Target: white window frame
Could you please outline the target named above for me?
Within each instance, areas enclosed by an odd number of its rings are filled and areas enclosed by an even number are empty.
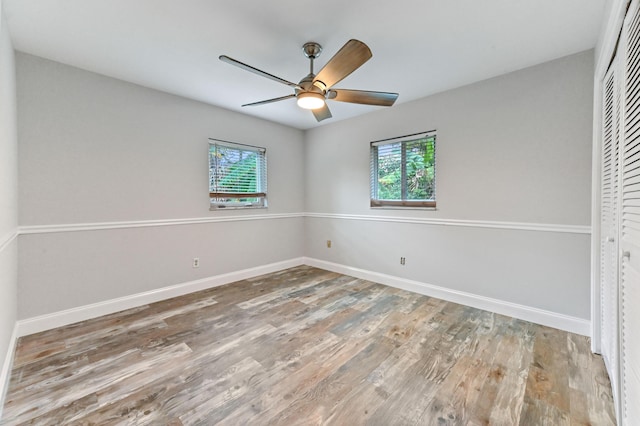
[[[390,209],[397,208],[402,209],[406,208],[435,210],[436,206],[436,138],[436,130],[429,131],[375,141],[370,143],[370,208],[377,208]],[[406,143],[413,142],[421,139],[433,139],[434,159],[434,187],[431,199],[417,200],[406,199],[406,160],[405,156],[406,150]],[[386,145],[395,144],[402,143],[402,172],[403,178],[401,178],[402,190],[402,199],[398,200],[386,200],[378,198],[378,167],[379,163],[378,158],[378,147]]]
[[[267,165],[266,148],[217,139],[209,138],[209,192],[210,210],[233,209],[263,208],[267,208]],[[227,148],[244,152],[250,152],[258,154],[256,168],[257,191],[253,193],[227,191],[217,188],[217,173],[218,167],[217,163],[212,164],[215,160],[211,156],[212,149],[217,149],[218,147]],[[258,201],[241,202],[228,200],[240,199],[242,198],[256,198]],[[219,201],[224,197],[227,201]]]

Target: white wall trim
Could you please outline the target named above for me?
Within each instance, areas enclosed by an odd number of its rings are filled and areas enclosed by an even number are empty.
[[[304,264],[303,258],[292,259],[205,278],[165,287],[158,289],[65,310],[17,321],[17,336],[23,336],[67,325],[132,308],[215,287],[245,279],[286,269]]]
[[[590,321],[585,319],[575,317],[505,301],[486,297],[433,285],[398,277],[317,259],[305,257],[303,262],[308,265],[376,282],[397,288],[473,307],[559,329],[586,336],[590,333]]]
[[[261,220],[293,218],[304,217],[304,213],[284,213],[279,214],[242,215],[232,216],[190,218],[130,221],[89,223],[63,224],[57,225],[44,225],[22,226],[19,229],[19,234],[35,234],[64,232],[87,231],[130,228],[186,225],[212,223],[244,221]]]
[[[11,372],[13,363],[14,355],[18,337],[18,326],[16,322],[14,326],[7,351],[5,355],[1,370],[0,371],[0,420],[2,417],[2,413],[11,375]]]
[[[243,215],[233,216],[172,219],[90,223],[20,226],[17,235],[87,231],[148,227],[186,225],[210,223],[277,219],[298,218],[303,217],[369,221],[432,225],[502,229],[549,232],[587,234],[591,233],[591,226],[511,222],[425,218],[372,215],[362,215],[319,213],[286,213],[282,214]]]
[[[438,219],[411,217],[401,217],[374,215],[361,215],[318,213],[305,213],[305,217],[353,220],[372,221],[416,224],[433,225],[454,226],[484,228],[552,232],[565,233],[591,234],[591,227],[587,226],[552,224],[491,221],[467,220],[445,219]]]
[[[591,209],[592,231],[590,246],[590,275],[591,287],[590,285],[591,317],[592,321],[591,328],[591,349],[593,353],[601,354],[601,285],[600,280],[601,258],[601,183],[602,141],[600,136],[602,129],[601,117],[602,99],[602,80],[596,75],[594,83],[594,108],[592,150],[592,184]]]
[[[18,229],[17,229],[13,231],[4,236],[0,239],[0,252],[1,252],[14,241],[19,234],[19,233]]]
[[[617,44],[617,39],[623,24],[628,5],[631,0],[613,0],[609,15],[603,23],[596,48],[595,55],[595,75],[596,79],[604,77],[610,60]]]

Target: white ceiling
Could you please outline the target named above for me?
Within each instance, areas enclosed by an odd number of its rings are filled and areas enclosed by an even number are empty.
[[[335,87],[342,88],[397,92],[401,95],[395,105],[594,47],[609,0],[323,0],[273,0],[269,1],[231,0],[4,0],[4,9],[14,46],[18,50],[124,80],[303,129],[319,126],[309,111],[299,109],[293,100],[253,107],[240,108],[242,104],[290,94],[293,89],[219,61],[217,56],[224,54],[295,83],[308,73],[308,62],[300,48],[307,41],[318,41],[325,49],[316,64],[316,72],[348,39],[355,38],[365,42],[373,51],[373,58]],[[334,118],[321,122],[325,124],[382,108],[328,101]]]

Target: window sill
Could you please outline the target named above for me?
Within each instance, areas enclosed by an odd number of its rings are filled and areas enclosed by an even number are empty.
[[[407,208],[416,209],[414,208],[433,209],[437,208],[436,201],[432,200],[386,200],[370,199],[370,208],[399,208],[403,209]]]
[[[431,207],[409,206],[371,206],[369,207],[373,210],[420,210],[431,211],[435,211],[438,209],[435,207]]]
[[[269,207],[265,206],[232,206],[218,207],[210,206],[209,211],[217,211],[238,210],[245,210],[262,209],[266,209]]]

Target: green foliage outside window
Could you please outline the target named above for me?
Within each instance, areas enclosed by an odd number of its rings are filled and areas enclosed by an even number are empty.
[[[209,191],[216,194],[211,201],[217,203],[232,203],[243,204],[260,202],[261,198],[254,194],[266,192],[266,186],[264,181],[266,178],[264,152],[215,144],[211,144],[209,152]],[[246,193],[248,197],[242,197]]]
[[[435,200],[435,135],[419,139],[379,145],[372,147],[375,160],[373,165],[375,174],[374,190],[372,195],[375,200],[392,200],[396,201],[411,200],[430,201]]]
[[[217,168],[210,166],[210,189],[219,192],[227,191],[232,192],[257,192],[256,179],[257,153],[248,151],[241,151],[225,147],[218,147],[210,152],[210,164],[217,164]]]

